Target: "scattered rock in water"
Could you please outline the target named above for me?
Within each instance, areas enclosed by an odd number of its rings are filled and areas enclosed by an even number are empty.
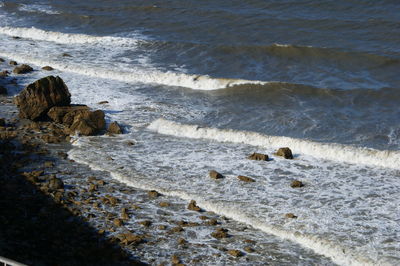
[[[167,227],[164,225],[159,225],[158,228],[160,230],[166,230]]]
[[[214,226],[218,225],[218,220],[213,218],[213,219],[208,220],[206,223],[207,225]]]
[[[126,208],[122,208],[121,211],[121,219],[125,220],[129,220],[130,217],[129,216],[128,212]]]
[[[11,65],[18,65],[18,63],[16,61],[12,60],[8,63]]]
[[[190,210],[195,211],[196,211],[200,212],[201,210],[201,208],[196,205],[196,201],[195,200],[191,200],[187,208]]]
[[[49,180],[49,189],[54,190],[62,189],[64,188],[64,184],[62,180],[54,176]]]
[[[168,207],[171,205],[167,202],[160,202],[159,205],[161,207]]]
[[[5,127],[6,123],[4,118],[0,118],[0,125],[1,127]]]
[[[276,153],[277,156],[281,156],[285,158],[286,159],[293,159],[292,151],[287,147],[282,147],[284,148],[279,148],[277,152]]]
[[[127,141],[126,143],[128,146],[132,146],[135,145],[135,142],[131,141]]]
[[[181,262],[177,255],[172,255],[171,258],[171,263],[174,265],[180,264]]]
[[[43,69],[41,70],[51,71],[55,69],[50,66],[45,66],[41,68]]]
[[[8,93],[7,89],[5,87],[1,86],[0,87],[0,95],[7,95]]]
[[[6,77],[11,73],[9,71],[5,70],[0,72],[0,77]]]
[[[178,227],[174,227],[168,232],[173,233],[178,233],[184,231],[184,229],[180,226],[176,226]]]
[[[44,167],[46,168],[50,168],[54,167],[54,162],[50,161],[46,161],[45,163],[44,161]]]
[[[297,216],[292,213],[287,213],[286,215],[285,213],[285,218],[295,219],[298,218]]]
[[[110,102],[106,101],[102,101],[98,102],[98,104],[108,104]]]
[[[209,173],[209,176],[213,179],[220,179],[224,178],[224,176],[216,171],[215,170],[211,170]]]
[[[63,53],[62,56],[65,57],[73,57],[71,55],[67,53]]]
[[[99,185],[104,186],[106,184],[104,180],[98,180],[97,183]]]
[[[291,187],[293,188],[297,188],[305,186],[304,185],[301,181],[297,180],[293,180],[291,183]]]
[[[29,84],[19,95],[15,97],[15,103],[19,109],[19,114],[20,118],[25,118],[33,120],[38,120],[45,117],[50,108],[54,106],[65,106],[70,104],[71,100],[71,96],[66,85],[60,77],[49,76],[38,80],[33,83]]]
[[[245,176],[239,175],[237,178],[242,181],[247,182],[255,182],[255,180],[249,177]]]
[[[149,192],[148,190],[148,196],[152,198],[155,198],[161,195],[161,194],[154,190],[150,190]]]
[[[183,245],[187,243],[187,241],[183,238],[179,238],[177,242],[178,242],[179,245]]]
[[[92,183],[89,185],[88,192],[93,192],[98,190],[98,189],[97,185],[96,185]]]
[[[269,159],[268,155],[259,153],[254,153],[249,156],[247,158],[251,160],[267,161],[269,160]]]
[[[212,232],[211,235],[213,237],[217,239],[227,238],[228,236],[228,230],[223,228],[217,228],[216,231]]]
[[[33,71],[33,68],[26,64],[23,64],[14,68],[13,73],[18,74],[25,74]]]
[[[140,224],[146,227],[147,227],[151,226],[152,222],[148,220],[144,220],[144,221],[137,222]]]
[[[235,257],[240,257],[245,255],[239,250],[233,249],[229,250],[228,249],[227,253],[232,256]]]
[[[123,224],[122,220],[117,218],[116,217],[113,221],[114,226],[119,227],[121,227]]]
[[[64,118],[67,114],[72,113],[72,116],[74,116],[80,112],[87,111],[89,111],[89,107],[85,105],[71,105],[69,106],[57,106],[50,108],[47,114],[54,122],[59,123],[64,123]],[[73,118],[71,118],[71,123],[67,123],[65,124],[71,125],[73,121]]]
[[[4,62],[6,61],[2,58],[0,58],[0,61],[1,63]]]
[[[129,232],[127,233],[125,233],[118,235],[118,239],[120,240],[122,244],[127,245],[128,245],[132,244],[137,245],[143,242],[143,240],[144,240],[142,236],[135,235]]]
[[[256,251],[251,247],[244,247],[244,250],[249,253],[252,253]]]
[[[119,124],[115,121],[111,123],[108,128],[107,131],[110,134],[122,134],[122,129]]]

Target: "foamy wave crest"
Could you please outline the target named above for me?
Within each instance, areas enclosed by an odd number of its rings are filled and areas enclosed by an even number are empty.
[[[183,124],[163,119],[158,119],[150,124],[147,128],[161,134],[198,139],[208,139],[223,142],[228,142],[239,143],[266,148],[276,148],[288,146],[297,154],[303,154],[312,156],[316,158],[349,163],[400,169],[400,151],[379,150],[332,143],[322,143],[301,139],[279,136],[270,136],[254,132],[202,127],[194,125]]]
[[[19,9],[20,10],[22,11],[35,13],[35,12],[39,13],[43,13],[52,15],[56,14],[60,14],[60,12],[53,10],[51,6],[44,5],[38,4],[28,5],[22,4]]]
[[[58,70],[94,77],[115,80],[130,83],[150,83],[191,88],[197,90],[214,90],[228,88],[233,86],[249,84],[262,85],[269,84],[269,82],[235,79],[213,78],[206,75],[195,75],[171,72],[162,72],[157,70],[153,70],[141,68],[132,68],[129,72],[125,72],[114,70],[100,68],[92,66],[86,66],[69,63],[49,61],[39,59],[24,55],[5,53],[0,52],[0,56],[11,58],[15,60],[40,66],[49,65]]]
[[[148,190],[155,190],[165,195],[180,198],[187,201],[194,200],[201,208],[249,225],[256,229],[283,239],[289,240],[313,251],[318,254],[328,257],[334,262],[340,265],[390,265],[384,262],[376,262],[372,260],[365,255],[356,253],[353,248],[348,248],[343,246],[338,243],[333,242],[314,235],[287,230],[279,226],[272,225],[267,222],[247,213],[246,209],[233,202],[220,202],[207,199],[200,195],[188,193],[179,189],[171,190],[160,187],[157,183],[131,172],[128,174],[120,172],[112,164],[101,166],[94,161],[88,161],[86,157],[82,157],[78,151],[73,149],[69,153],[69,158],[79,163],[85,164],[95,170],[106,171],[111,173],[112,177],[128,185],[139,189]],[[74,146],[80,146],[79,140],[74,143]]]
[[[73,34],[57,32],[43,30],[32,27],[33,28],[15,27],[0,27],[0,34],[4,34],[10,36],[17,36],[23,38],[41,41],[49,41],[57,43],[66,44],[105,44],[112,45],[129,46],[136,45],[138,41],[137,39],[129,38],[106,36],[94,36],[82,34]]]

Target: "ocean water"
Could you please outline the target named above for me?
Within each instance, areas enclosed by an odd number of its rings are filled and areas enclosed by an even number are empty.
[[[342,265],[400,265],[400,3],[396,1],[339,0],[333,1],[311,1],[301,0],[271,1],[252,0],[232,1],[75,1],[2,1],[0,5],[0,57],[39,67],[50,65],[56,69],[52,74],[61,76],[71,91],[72,101],[103,109],[108,122],[117,121],[124,126],[126,134],[115,137],[76,138],[70,157],[93,168],[109,171],[113,177],[139,189],[155,189],[166,195],[188,201],[194,199],[203,208],[254,228],[261,239],[271,235],[272,242],[288,241],[285,251],[275,253],[274,261],[283,263],[289,255],[302,265],[332,263]],[[289,146],[296,156],[292,161],[273,155],[277,148]],[[251,161],[245,158],[253,152],[266,153],[273,159],[267,162]],[[208,178],[208,171],[213,169],[223,173],[227,178],[217,181]],[[23,77],[26,84],[49,73],[37,71]],[[253,177],[257,182],[242,184],[237,178],[237,174]],[[289,183],[295,179],[305,182],[304,188],[292,189]],[[290,221],[283,216],[290,211],[299,217]],[[127,139],[136,141],[136,146],[127,147],[125,143]],[[10,92],[17,93],[20,88],[15,87]],[[96,104],[108,100],[108,105]],[[216,258],[213,264],[223,264]]]

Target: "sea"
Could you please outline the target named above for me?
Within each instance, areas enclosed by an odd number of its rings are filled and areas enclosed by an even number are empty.
[[[396,0],[258,0],[204,1],[74,0],[0,0],[0,57],[32,65],[36,69],[48,65],[56,69],[50,74],[60,76],[68,86],[73,102],[104,110],[107,122],[117,121],[124,127],[124,134],[117,136],[74,137],[69,157],[94,169],[107,171],[116,179],[138,189],[151,190],[185,201],[195,200],[200,207],[252,228],[259,239],[268,239],[271,246],[280,245],[274,252],[247,264],[306,265],[400,265],[400,2]],[[49,74],[40,70],[19,78],[26,84]],[[285,159],[275,154],[279,147],[290,147],[295,159]],[[254,161],[246,158],[254,152],[269,154],[269,161]],[[209,170],[215,170],[224,175],[224,179],[214,180],[209,177]],[[246,183],[237,179],[238,174],[250,177],[256,182]],[[290,185],[293,180],[300,180],[305,186],[293,189]],[[207,265],[227,264],[217,257]],[[21,86],[9,89],[13,96],[20,91]],[[293,213],[297,219],[285,218],[286,213]],[[134,141],[135,146],[126,145],[127,140]]]

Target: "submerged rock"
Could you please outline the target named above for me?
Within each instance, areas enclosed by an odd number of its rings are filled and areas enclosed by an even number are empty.
[[[217,228],[212,234],[211,232],[211,236],[217,239],[227,238],[228,236],[228,230],[223,228]]]
[[[249,177],[245,176],[239,175],[237,178],[242,181],[247,182],[255,182],[255,180]]]
[[[295,219],[298,217],[292,213],[287,213],[286,215],[285,213],[285,218]]]
[[[22,66],[18,66],[14,68],[13,73],[18,74],[23,74],[28,73],[33,71],[33,68],[28,65],[24,64],[20,65]]]
[[[232,249],[230,250],[228,250],[228,254],[234,257],[240,257],[245,255],[239,250],[233,249]]]
[[[12,60],[8,63],[11,65],[18,65],[18,63],[16,61]]]
[[[209,176],[213,179],[220,179],[224,178],[224,176],[216,171],[215,170],[211,170],[209,173]]]
[[[19,114],[20,118],[25,118],[33,120],[39,120],[45,117],[50,108],[54,106],[66,106],[70,104],[71,100],[71,96],[66,85],[60,77],[49,76],[38,80],[33,83],[29,84],[19,95],[15,97],[15,103],[19,109]]]
[[[248,159],[253,160],[268,161],[269,158],[268,155],[259,153],[254,153],[247,157]]]
[[[282,147],[284,148],[279,148],[277,152],[276,153],[277,156],[281,156],[285,158],[286,159],[293,159],[292,151],[287,147]]]
[[[5,70],[0,72],[0,77],[7,77],[9,75],[9,71]]]

